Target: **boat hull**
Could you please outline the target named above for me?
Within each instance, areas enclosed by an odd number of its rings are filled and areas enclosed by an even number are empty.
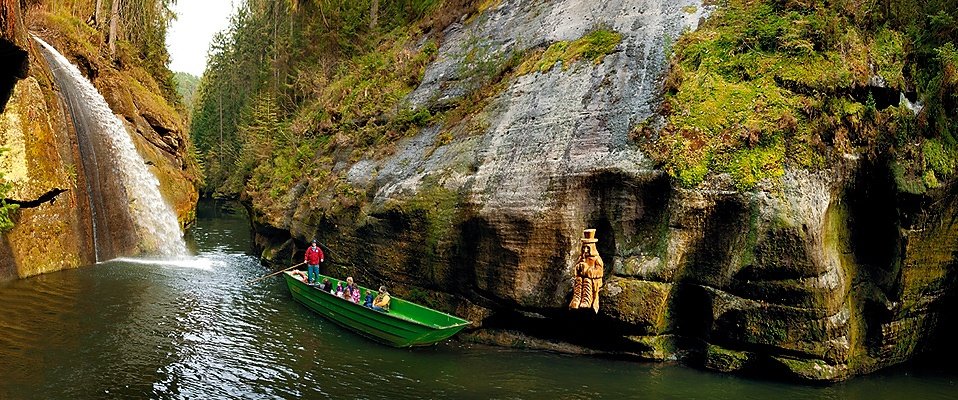
[[[335,323],[376,341],[396,347],[405,347],[430,345],[450,337],[469,325],[469,321],[399,299],[393,298],[390,312],[377,311],[325,292],[317,288],[308,285],[287,272],[284,276],[294,300]],[[322,277],[330,280],[334,285],[339,281],[330,277]],[[364,295],[369,289],[361,288]]]

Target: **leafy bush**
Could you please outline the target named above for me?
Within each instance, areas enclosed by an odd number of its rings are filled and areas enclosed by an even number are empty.
[[[11,183],[5,181],[3,172],[0,170],[0,232],[8,231],[14,227],[13,214],[19,209],[19,205],[15,204],[7,204],[5,200],[7,197],[12,187]],[[9,150],[5,148],[0,148],[0,155]]]

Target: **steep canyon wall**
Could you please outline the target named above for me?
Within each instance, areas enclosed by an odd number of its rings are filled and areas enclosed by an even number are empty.
[[[679,188],[641,152],[628,133],[656,112],[670,46],[684,29],[694,29],[710,8],[697,1],[568,1],[548,2],[502,1],[475,17],[464,18],[446,28],[436,61],[429,65],[420,86],[407,98],[411,105],[440,111],[473,90],[476,63],[497,62],[562,41],[574,41],[599,28],[622,33],[621,42],[599,62],[561,63],[517,76],[470,119],[470,127],[454,127],[451,141],[439,138],[451,128],[434,125],[401,142],[391,154],[337,163],[332,172],[344,177],[363,199],[349,206],[317,207],[316,196],[335,196],[322,183],[296,185],[287,203],[249,201],[267,259],[292,262],[304,242],[316,237],[329,249],[329,273],[358,276],[363,283],[386,282],[402,296],[455,311],[485,328],[533,332],[541,338],[658,360],[684,358],[721,372],[757,370],[812,380],[838,380],[904,361],[940,344],[954,297],[955,206],[950,185],[918,196],[898,193],[886,166],[850,158],[823,171],[787,170],[783,178],[743,193],[720,174],[694,189]],[[598,248],[606,263],[606,280],[597,317],[568,311],[572,267],[583,228],[598,228]],[[596,328],[583,335],[575,333],[584,325]]]

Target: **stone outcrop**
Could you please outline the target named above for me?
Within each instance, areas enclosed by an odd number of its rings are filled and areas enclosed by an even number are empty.
[[[823,172],[794,170],[745,194],[719,176],[694,189],[678,188],[644,156],[629,136],[630,130],[653,115],[659,103],[660,81],[667,65],[667,46],[685,29],[693,29],[709,8],[698,1],[566,1],[546,2],[500,1],[477,17],[464,18],[446,29],[437,60],[426,70],[422,84],[407,98],[413,106],[441,110],[473,89],[467,55],[493,62],[563,40],[576,40],[599,26],[623,34],[622,42],[600,63],[579,62],[519,76],[472,117],[479,128],[465,132],[454,127],[452,141],[439,141],[443,126],[428,127],[401,143],[391,155],[338,163],[334,171],[365,199],[352,204],[317,208],[317,200],[337,196],[324,181],[294,186],[290,204],[251,203],[261,242],[272,258],[288,262],[296,253],[294,246],[316,237],[329,249],[330,273],[356,276],[367,286],[386,281],[400,295],[471,317],[481,328],[522,331],[591,348],[657,359],[685,358],[719,371],[760,371],[819,381],[839,380],[901,362],[942,344],[952,328],[945,316],[955,294],[956,208],[950,188],[918,196],[899,194],[886,167],[850,159]],[[598,317],[568,311],[571,270],[581,229],[598,228],[598,247],[607,267]],[[572,332],[584,321],[599,327],[583,337]]]
[[[12,93],[15,83],[19,80],[27,77],[29,64],[26,50],[28,46],[26,32],[24,28],[20,10],[20,2],[16,0],[2,0],[0,4],[0,112],[2,112]]]

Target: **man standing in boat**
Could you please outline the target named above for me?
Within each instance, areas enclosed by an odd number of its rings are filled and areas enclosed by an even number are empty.
[[[317,244],[315,239],[311,241],[311,246],[305,251],[304,261],[307,265],[307,276],[308,284],[316,284],[319,280],[319,264],[324,261],[324,255],[321,249]]]

